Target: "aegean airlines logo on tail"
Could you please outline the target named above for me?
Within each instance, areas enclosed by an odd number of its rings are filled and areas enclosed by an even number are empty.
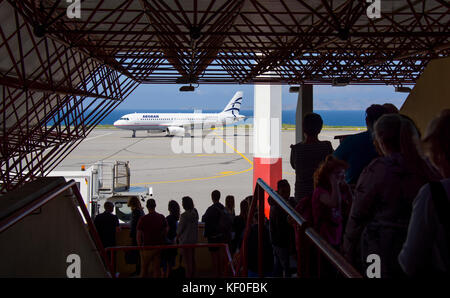
[[[238,91],[222,112],[223,113],[231,113],[234,117],[238,117],[242,101],[243,95],[244,94],[240,91]]]

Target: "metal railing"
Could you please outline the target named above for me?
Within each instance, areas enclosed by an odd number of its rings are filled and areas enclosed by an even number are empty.
[[[106,248],[106,252],[110,252],[110,262],[109,266],[114,274],[111,275],[115,276],[120,272],[116,272],[116,252],[120,251],[124,252],[131,251],[158,250],[168,249],[191,248],[211,248],[215,247],[224,249],[226,255],[227,261],[225,275],[235,277],[236,275],[236,271],[233,264],[233,260],[230,252],[228,244],[224,243],[198,243],[194,244],[183,244],[163,245],[141,246],[122,246],[110,247]]]
[[[333,267],[346,278],[362,278],[361,274],[338,252],[310,226],[306,220],[262,179],[258,178],[257,180],[253,199],[250,206],[243,240],[241,248],[241,258],[236,269],[237,275],[242,270],[241,274],[247,277],[248,273],[247,261],[248,263],[248,238],[251,224],[257,203],[258,209],[262,212],[258,212],[258,276],[263,277],[263,233],[265,214],[264,216],[265,193],[266,193],[296,222],[299,234],[299,241],[297,244],[297,269],[299,277],[309,277],[309,259],[311,258],[309,244],[313,244],[320,256],[324,256]]]

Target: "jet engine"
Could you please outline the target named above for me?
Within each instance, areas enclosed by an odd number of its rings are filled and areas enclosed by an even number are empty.
[[[185,129],[182,127],[167,127],[166,132],[168,136],[184,136],[185,132]]]

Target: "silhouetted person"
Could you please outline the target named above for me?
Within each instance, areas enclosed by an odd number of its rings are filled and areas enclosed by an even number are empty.
[[[270,210],[269,224],[270,230],[270,239],[272,244],[274,260],[274,277],[290,277],[290,267],[289,263],[290,257],[290,249],[293,245],[294,235],[293,227],[289,224],[287,219],[288,215],[272,198],[269,198]],[[290,199],[290,186],[287,180],[284,179],[277,182],[277,193],[289,203]]]
[[[235,201],[234,196],[230,195],[229,195],[225,198],[225,207],[232,216],[235,216]]]
[[[328,141],[319,141],[318,136],[323,126],[323,121],[320,115],[314,113],[310,113],[305,116],[303,122],[303,130],[304,140],[296,145],[291,145],[290,163],[296,174],[295,191],[294,195],[296,203],[298,203],[300,199],[312,194],[313,190],[313,176],[314,172],[327,155],[331,154],[333,151],[332,144]]]
[[[99,214],[95,217],[94,223],[100,238],[104,247],[111,247],[116,246],[116,233],[119,229],[119,221],[117,216],[111,213],[114,211],[114,204],[111,202],[104,202],[104,209],[105,209],[103,213]]]
[[[377,121],[374,128],[375,139],[384,156],[374,159],[362,172],[355,189],[355,194],[348,222],[345,231],[343,248],[345,256],[355,265],[362,264],[362,271],[366,271],[367,255],[376,254],[381,258],[381,277],[394,277],[402,275],[397,258],[407,234],[407,230],[412,210],[412,203],[420,188],[426,183],[434,179],[433,172],[420,154],[418,133],[411,121],[399,114],[385,114]]]
[[[135,246],[137,245],[136,234],[136,227],[140,217],[144,216],[145,214],[141,205],[140,201],[138,197],[132,196],[128,201],[127,206],[131,208],[132,214],[131,213],[130,232],[130,236],[132,240],[132,245]]]
[[[336,159],[333,155],[329,155],[316,171],[314,177],[315,188],[312,198],[312,209],[313,225],[316,230],[330,245],[339,250],[342,242],[344,226],[349,214],[352,201],[352,195],[349,187],[345,181],[345,171],[348,166],[346,162]]]
[[[443,179],[439,181],[434,182],[424,185],[420,190],[413,203],[413,209],[408,230],[407,238],[399,255],[398,259],[402,269],[408,276],[415,277],[441,277],[450,275],[450,158],[450,110],[445,110],[431,122],[423,139],[425,151],[433,165],[438,168]]]
[[[163,215],[158,213],[155,211],[156,203],[154,199],[149,199],[146,204],[148,210],[148,214],[140,218],[137,228],[137,240],[139,246],[146,246],[161,245],[165,244],[168,227],[167,221]],[[149,250],[145,250],[141,251],[141,277],[161,277],[161,272],[160,268],[161,260],[161,254],[160,249],[153,249]],[[151,264],[151,269],[149,273],[149,267]]]
[[[177,235],[177,225],[180,218],[180,206],[176,201],[172,200],[168,204],[168,208],[169,214],[166,218],[168,225],[168,231],[166,239],[167,239],[166,243],[170,245],[172,244],[176,244],[175,240]],[[177,248],[172,248],[170,249],[166,249],[162,251],[162,267],[166,277],[168,277],[173,266],[175,266],[175,261],[177,254]]]
[[[180,244],[196,244],[198,241],[198,224],[199,216],[197,211],[194,207],[193,199],[187,196],[182,198],[182,205],[185,211],[185,212],[181,214],[179,224],[177,230],[177,237]],[[196,270],[195,259],[195,248],[183,248],[182,251],[183,258],[186,265],[186,278],[194,278]]]
[[[356,184],[360,175],[363,170],[371,161],[379,156],[377,151],[373,142],[372,133],[374,124],[382,115],[386,113],[386,109],[382,106],[375,103],[366,109],[366,119],[367,131],[346,137],[339,146],[333,153],[336,158],[346,161],[349,165],[349,167],[346,172],[346,182],[352,185]]]
[[[258,261],[259,263],[258,256],[258,212],[255,212],[252,221],[248,237],[248,245],[247,249],[248,263],[248,277],[258,277]],[[263,277],[272,277],[274,256],[273,255],[272,247],[270,239],[269,227],[268,221],[264,217],[263,238]]]
[[[382,105],[385,108],[386,112],[386,113],[391,114],[398,114],[399,112],[398,108],[394,105],[391,103],[386,103]]]
[[[208,243],[230,243],[232,226],[231,216],[224,206],[219,202],[220,198],[220,193],[218,190],[214,190],[211,195],[213,204],[208,208],[202,218],[202,220],[205,224],[204,236],[208,239]],[[218,247],[210,247],[209,250],[211,252],[213,267],[216,277],[219,277],[223,272],[222,256]]]
[[[131,212],[130,231],[130,237],[132,242],[132,246],[137,246],[138,244],[136,237],[137,235],[136,227],[140,218],[145,215],[145,214],[141,205],[139,198],[135,196],[131,196],[126,205],[131,208],[132,214]],[[130,251],[125,253],[132,262],[133,260],[133,264],[136,264],[136,271],[131,275],[139,275],[141,266],[140,263],[139,251]]]
[[[248,200],[243,200],[241,201],[240,206],[240,213],[239,215],[234,217],[233,224],[234,239],[233,239],[231,247],[231,252],[234,253],[238,250],[240,249],[245,229],[247,222],[247,218],[249,209]]]

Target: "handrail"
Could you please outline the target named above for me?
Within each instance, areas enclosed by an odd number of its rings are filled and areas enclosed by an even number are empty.
[[[71,189],[76,199],[89,228],[89,232],[94,241],[94,243],[101,256],[106,268],[111,272],[111,268],[108,268],[109,262],[108,264],[106,253],[99,236],[87,209],[75,181],[72,179],[65,184],[57,187],[56,187],[33,201],[29,204],[21,208],[1,221],[0,222],[0,233],[4,231],[30,214],[39,208],[43,206],[56,197],[67,190]]]
[[[288,215],[292,217],[299,226],[301,233],[309,239],[317,248],[321,254],[323,254],[338,271],[348,278],[362,278],[362,275],[338,252],[312,228],[308,226],[308,222],[291,206],[262,179],[258,178],[256,183],[254,199],[253,200],[249,211],[249,215],[242,245],[242,249],[244,266],[244,273],[247,273],[246,263],[247,261],[247,240],[249,225],[251,222],[251,216],[253,216],[254,208],[256,201],[259,201],[260,210],[264,210],[264,191],[268,194]],[[262,278],[262,253],[259,253],[259,274]],[[263,219],[263,212],[259,212],[259,229],[262,229]],[[260,243],[262,240],[262,231],[258,231],[258,237]],[[259,243],[259,252],[262,252],[262,245]],[[299,267],[302,264],[298,264]]]
[[[162,245],[140,246],[121,246],[109,247],[104,250],[111,252],[110,257],[110,267],[115,274],[115,252],[120,251],[146,250],[155,249],[193,248],[208,248],[215,247],[224,248],[227,256],[228,262],[228,266],[230,267],[233,278],[236,276],[236,271],[233,265],[233,261],[231,255],[228,244],[226,243],[198,243],[194,244],[178,244]]]

